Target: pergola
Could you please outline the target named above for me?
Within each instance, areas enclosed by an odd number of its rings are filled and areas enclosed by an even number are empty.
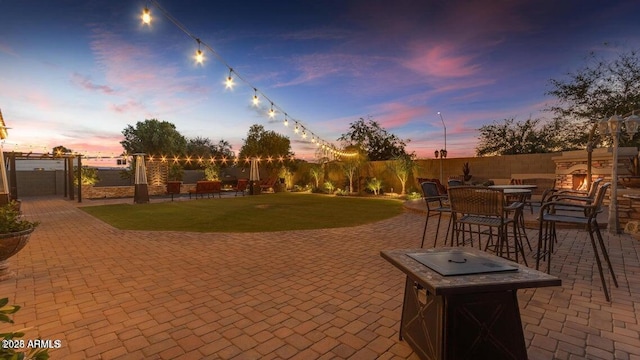
[[[16,159],[25,160],[32,159],[51,159],[53,160],[66,159],[64,170],[64,197],[69,196],[69,200],[74,200],[73,181],[73,159],[77,157],[78,180],[78,202],[82,202],[81,183],[81,167],[81,155],[77,154],[51,154],[15,152],[5,153],[0,145],[0,205],[6,204],[13,200],[18,200],[18,194],[16,168]],[[8,136],[7,128],[1,111],[0,112],[0,140],[5,140]]]
[[[77,192],[78,202],[82,202],[82,155],[78,154],[61,154],[12,152],[2,153],[2,160],[3,183],[8,185],[8,190],[4,200],[0,199],[1,202],[5,203],[9,201],[18,199],[18,193],[16,167],[16,160],[57,160],[64,159],[64,196],[72,200],[75,198],[73,182],[74,179],[73,172],[74,159],[77,159],[77,175],[78,179]],[[8,168],[3,165],[8,164]],[[7,171],[8,173],[8,183],[7,180]]]

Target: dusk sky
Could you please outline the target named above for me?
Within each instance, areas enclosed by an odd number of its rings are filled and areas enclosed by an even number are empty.
[[[473,156],[480,126],[505,119],[552,118],[544,109],[555,100],[545,95],[551,78],[560,79],[583,66],[588,52],[614,57],[620,52],[640,48],[640,1],[563,1],[559,0],[501,1],[374,1],[370,0],[288,1],[251,1],[159,0],[160,4],[193,35],[216,51],[221,60],[202,45],[206,60],[200,65],[193,60],[199,44],[168,20],[154,4],[143,1],[93,0],[0,0],[0,109],[9,128],[4,150],[44,152],[59,144],[91,156],[120,155],[123,128],[151,118],[172,122],[185,137],[206,137],[217,143],[221,138],[230,142],[237,153],[252,123],[290,137],[297,157],[312,161],[315,146],[292,131],[295,120],[320,139],[338,145],[337,138],[348,131],[350,123],[369,116],[387,130],[408,142],[407,150],[423,158],[432,158],[434,150],[444,147],[444,130],[439,111],[446,126],[448,157]],[[143,25],[140,16],[147,3],[153,18],[151,26]],[[229,71],[232,66],[235,85],[232,90],[224,88]],[[277,113],[273,120],[266,115],[270,105],[264,94],[273,102]],[[251,105],[255,86],[262,100],[259,108]],[[288,114],[289,126],[283,127],[284,111]]]

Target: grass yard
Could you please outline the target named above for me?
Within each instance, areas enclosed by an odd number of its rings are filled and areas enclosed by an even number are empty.
[[[315,194],[277,193],[241,197],[205,199],[144,204],[123,204],[83,207],[81,209],[119,229],[131,230],[181,231],[204,232],[261,232],[346,227],[359,225],[378,221],[398,215],[403,211],[402,202],[398,200],[375,198],[337,197]]]

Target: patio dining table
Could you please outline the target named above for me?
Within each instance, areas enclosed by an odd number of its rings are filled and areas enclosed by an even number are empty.
[[[510,184],[508,185],[493,185],[487,186],[490,188],[507,190],[522,189],[529,189],[529,190],[537,188],[537,185],[529,184]]]
[[[509,187],[505,189],[488,187],[484,192],[480,188],[468,187],[468,191],[462,190],[454,190],[462,193],[454,199],[450,193],[450,198],[453,214],[453,228],[451,242],[452,246],[454,237],[458,243],[458,236],[462,233],[462,244],[469,242],[473,243],[473,233],[477,234],[479,246],[481,247],[481,235],[489,234],[487,241],[492,241],[492,231],[481,230],[480,226],[499,227],[497,235],[499,240],[495,244],[487,242],[485,249],[490,246],[495,247],[496,254],[512,260],[508,241],[511,237],[514,242],[514,249],[515,261],[518,262],[518,253],[522,254],[522,260],[527,264],[523,246],[523,237],[531,251],[532,247],[526,233],[523,212],[524,203],[531,190],[527,189]],[[508,234],[508,222],[513,222],[513,235]],[[472,231],[470,226],[466,230],[464,225],[478,225],[478,230]],[[494,197],[502,195],[504,200]],[[504,251],[502,245],[506,245],[506,255]],[[465,233],[469,234],[470,238],[465,238]],[[498,221],[501,217],[502,220],[498,226]],[[458,220],[457,211],[461,216]],[[513,200],[509,203],[509,197]],[[510,220],[508,214],[512,214]],[[471,191],[465,195],[462,194]]]

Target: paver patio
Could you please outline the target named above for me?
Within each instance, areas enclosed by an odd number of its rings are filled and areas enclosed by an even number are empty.
[[[52,359],[280,359],[284,358],[303,359],[408,359],[416,358],[407,344],[397,339],[404,282],[403,274],[379,256],[379,250],[420,247],[424,214],[413,211],[373,224],[348,228],[266,233],[216,234],[117,230],[77,209],[78,204],[61,198],[24,198],[22,208],[27,217],[42,221],[26,248],[9,261],[17,277],[0,283],[0,295],[23,307],[14,317],[16,324],[3,330],[33,327],[26,336],[62,341],[62,348],[51,350]],[[583,230],[559,230],[559,244],[551,273],[560,277],[564,286],[518,291],[529,359],[640,359],[640,241],[627,235],[605,237],[620,286],[612,289],[612,303],[605,302],[589,243]]]

